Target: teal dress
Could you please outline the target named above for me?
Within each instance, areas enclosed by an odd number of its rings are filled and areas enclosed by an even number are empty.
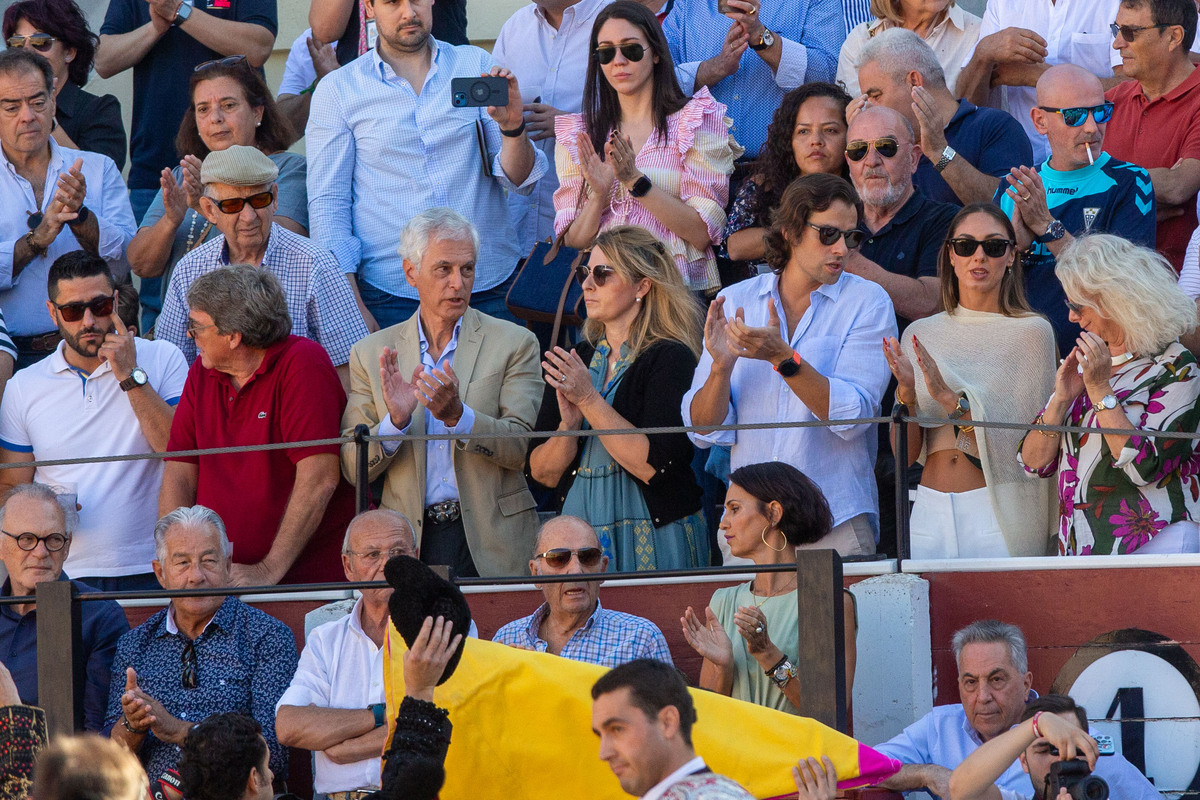
[[[708,552],[707,531],[702,513],[698,512],[656,528],[637,482],[609,454],[598,436],[584,438],[580,461],[574,481],[566,497],[562,513],[578,516],[591,522],[609,559],[609,571],[633,571],[692,568],[707,564]],[[606,386],[604,382],[610,347],[604,339],[597,346],[589,367],[592,385],[611,406],[619,384],[632,361],[626,345],[622,345],[621,355]]]

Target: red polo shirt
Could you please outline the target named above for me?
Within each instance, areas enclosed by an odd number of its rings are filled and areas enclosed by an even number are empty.
[[[1114,103],[1114,113],[1106,128],[1103,149],[1117,159],[1128,161],[1147,169],[1172,167],[1179,159],[1188,158],[1200,159],[1200,70],[1194,68],[1188,78],[1168,93],[1152,102],[1147,98],[1137,80],[1124,81],[1106,93],[1106,99]],[[1182,205],[1183,214],[1157,223],[1156,247],[1173,265],[1177,273],[1181,270],[1187,244],[1197,225],[1196,201],[1194,196]]]
[[[268,349],[258,370],[240,390],[234,390],[227,374],[204,367],[199,358],[193,363],[174,417],[167,450],[174,451],[336,438],[347,399],[326,350],[310,340],[292,335]],[[199,465],[196,503],[215,509],[226,525],[235,564],[257,563],[267,555],[279,527],[295,481],[297,463],[308,456],[323,453],[339,454],[339,446],[333,445],[171,459]],[[354,497],[351,487],[341,479],[313,536],[281,583],[344,581],[340,555],[345,529],[354,513]]]

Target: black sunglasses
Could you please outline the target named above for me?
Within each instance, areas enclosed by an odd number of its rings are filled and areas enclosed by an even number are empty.
[[[197,658],[195,650],[194,640],[189,640],[185,646],[181,654],[181,666],[182,670],[181,681],[183,688],[191,690],[197,688],[198,684],[198,669]]]
[[[1070,311],[1076,314],[1081,314],[1085,307],[1085,306],[1066,300],[1065,304]]]
[[[236,197],[218,201],[214,201],[219,210],[226,214],[236,214],[241,212],[245,204],[249,204],[254,209],[261,209],[269,206],[275,197],[272,189],[246,197]]]
[[[846,157],[850,160],[856,162],[860,161],[865,157],[872,146],[883,158],[892,158],[897,154],[899,147],[898,141],[890,136],[872,141],[855,140],[848,143],[845,150]]]
[[[1140,26],[1120,25],[1114,22],[1110,24],[1110,31],[1115,39],[1119,34],[1126,42],[1133,43],[1138,35],[1141,31],[1171,27],[1171,24],[1158,24],[1146,26]]]
[[[645,48],[642,44],[636,42],[627,44],[598,46],[595,50],[600,65],[607,65],[613,61],[618,49],[629,62],[640,62],[645,54]]]
[[[581,566],[586,567],[592,567],[600,563],[603,553],[600,548],[590,547],[575,550],[564,548],[555,548],[536,555],[535,558],[544,559],[551,568],[564,568],[569,564],[572,556],[577,557]]]
[[[217,66],[231,67],[247,60],[247,55],[235,55],[203,62],[194,67],[194,73],[198,73]]]
[[[594,284],[598,287],[603,287],[610,275],[616,275],[616,270],[611,266],[602,264],[598,264],[590,268],[585,265],[580,265],[575,268],[575,278],[581,286],[590,275]]]
[[[45,33],[36,33],[28,36],[12,36],[6,39],[6,43],[9,48],[20,48],[27,44],[35,50],[43,53],[49,51],[57,40],[57,38]]]
[[[863,232],[856,229],[842,230],[834,226],[827,225],[823,226],[810,223],[805,223],[811,228],[817,232],[819,242],[825,246],[830,246],[836,243],[839,238],[844,238],[848,249],[853,250],[859,247],[864,236]]]
[[[1078,127],[1084,124],[1090,112],[1096,124],[1103,124],[1108,122],[1112,117],[1114,105],[1111,101],[1096,106],[1082,107],[1058,108],[1043,106],[1037,108],[1046,112],[1060,114],[1065,124],[1070,127]]]
[[[47,551],[52,552],[58,552],[64,548],[70,537],[63,533],[51,533],[44,536],[40,536],[31,532],[16,534],[0,530],[5,535],[15,540],[19,549],[27,552],[35,550],[39,543],[44,543]]]
[[[967,237],[961,237],[945,240],[947,244],[957,256],[966,258],[974,255],[981,246],[985,255],[991,258],[996,258],[1005,255],[1015,242],[1007,239],[989,239],[979,240]]]
[[[84,317],[85,311],[90,310],[94,317],[106,317],[112,314],[114,305],[114,298],[110,295],[104,295],[85,302],[74,302],[61,305],[54,303],[65,322],[78,322]]]

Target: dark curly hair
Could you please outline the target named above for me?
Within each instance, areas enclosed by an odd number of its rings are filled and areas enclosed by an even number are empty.
[[[278,110],[273,96],[260,73],[251,67],[246,58],[232,64],[214,64],[199,72],[193,72],[189,85],[189,104],[182,121],[175,142],[179,156],[194,155],[202,160],[211,152],[199,134],[195,116],[194,96],[197,85],[203,81],[224,77],[232,78],[241,85],[246,100],[252,107],[264,109],[261,124],[255,130],[255,144],[265,155],[286,150],[298,137],[292,125]]]
[[[268,758],[268,748],[262,736],[261,726],[254,718],[238,713],[222,713],[210,716],[192,728],[182,746],[177,768],[180,775],[182,795],[190,800],[224,800],[241,797],[252,769],[261,769]]]
[[[792,141],[797,116],[801,107],[807,100],[815,98],[829,98],[841,104],[843,125],[846,106],[851,102],[851,97],[839,85],[814,80],[788,92],[775,112],[766,134],[766,142],[751,172],[759,188],[752,210],[754,218],[764,223],[768,220],[772,210],[777,207],[787,186],[801,174],[793,152]],[[841,177],[848,177],[847,167],[843,164]]]
[[[14,35],[15,28],[21,19],[25,19],[39,31],[57,38],[64,46],[75,50],[75,55],[68,67],[68,81],[81,87],[86,84],[93,66],[96,49],[99,39],[89,28],[83,12],[73,0],[19,0],[5,10],[3,20],[3,35],[6,40]]]
[[[854,187],[844,178],[823,173],[814,173],[797,178],[784,191],[779,206],[772,215],[771,223],[764,237],[766,262],[776,274],[782,273],[791,256],[791,246],[785,233],[797,239],[803,234],[804,227],[813,213],[829,209],[833,202],[840,200],[854,207],[861,219],[863,211],[862,203]]]
[[[782,462],[764,462],[744,466],[732,472],[729,477],[730,483],[738,486],[759,501],[762,512],[772,500],[781,504],[783,514],[777,525],[790,545],[795,546],[817,542],[832,531],[833,518],[826,499],[814,482],[792,465]]]

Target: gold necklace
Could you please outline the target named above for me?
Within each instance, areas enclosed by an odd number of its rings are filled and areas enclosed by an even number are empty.
[[[772,594],[761,595],[761,601],[755,599],[760,596],[755,593],[753,589],[753,581],[751,581],[750,586],[748,590],[751,596],[753,602],[757,608],[761,609],[767,600],[776,597],[786,594],[799,587],[793,586],[783,591],[778,591]],[[797,581],[796,576],[792,576],[793,581]]]

